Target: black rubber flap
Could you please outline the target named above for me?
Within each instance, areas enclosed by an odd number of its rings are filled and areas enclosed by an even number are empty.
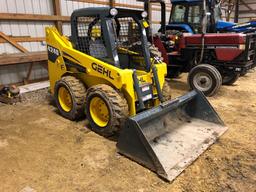
[[[171,182],[176,177],[204,151],[221,135],[227,130],[223,122],[202,93],[195,91],[191,91],[185,95],[164,103],[159,106],[143,112],[135,116],[128,119],[121,130],[117,145],[118,152],[154,171],[160,176]]]

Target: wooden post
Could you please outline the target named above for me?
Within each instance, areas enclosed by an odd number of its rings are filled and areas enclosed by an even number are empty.
[[[109,5],[110,7],[114,7],[115,5],[115,0],[109,0]]]
[[[234,4],[232,0],[228,0],[227,13],[226,20],[229,21],[230,21],[230,17],[234,7]]]
[[[58,16],[62,16],[61,15],[60,0],[52,0],[54,15]],[[62,33],[62,21],[58,21],[58,19],[55,23],[55,25],[58,30],[61,35]]]
[[[238,16],[239,18],[239,0],[236,0],[235,13],[234,22],[237,23],[238,23],[238,18],[239,20]]]

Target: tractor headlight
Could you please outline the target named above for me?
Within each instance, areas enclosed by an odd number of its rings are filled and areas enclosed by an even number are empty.
[[[115,8],[111,8],[110,11],[110,15],[112,16],[116,16],[118,14],[118,10]]]
[[[245,45],[243,44],[241,44],[237,47],[241,50],[245,50]],[[250,50],[250,47],[249,48]]]
[[[148,14],[146,11],[143,11],[141,14],[142,17],[145,18],[149,15]]]

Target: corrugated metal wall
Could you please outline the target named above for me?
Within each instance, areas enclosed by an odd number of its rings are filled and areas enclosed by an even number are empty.
[[[33,14],[37,14],[52,15],[53,13],[51,0],[45,0],[41,1],[37,0],[0,0],[0,12],[5,13],[18,13]],[[39,22],[13,21],[0,21],[0,30],[7,35],[14,36],[23,36],[40,37],[44,37],[44,27],[54,24],[51,22]],[[41,51],[45,50],[45,44],[38,42],[25,42],[20,44],[30,51]],[[0,43],[0,54],[5,53],[13,53],[20,52],[16,48],[7,43]]]

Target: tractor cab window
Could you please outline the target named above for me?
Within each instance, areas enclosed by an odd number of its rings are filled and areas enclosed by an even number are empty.
[[[188,9],[188,22],[192,27],[195,32],[195,33],[199,33],[201,30],[201,18],[200,5],[195,5],[193,6],[189,6]]]
[[[171,22],[185,22],[185,17],[186,7],[183,5],[174,5],[174,8],[172,12],[171,18]]]
[[[220,19],[221,21],[221,14],[222,16],[221,7],[220,3],[217,3],[214,8],[214,14],[215,22],[219,21]]]
[[[101,24],[101,20],[96,16],[94,17],[78,17],[77,20],[77,31],[78,37],[76,48],[80,51],[90,55],[99,59],[107,57],[107,53],[103,38]]]

